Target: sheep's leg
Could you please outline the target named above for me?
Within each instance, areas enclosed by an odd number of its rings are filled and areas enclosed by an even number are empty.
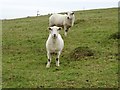
[[[56,62],[56,66],[60,66],[59,63],[59,59],[61,52],[58,52],[57,55]]]
[[[51,59],[51,54],[49,52],[47,53],[48,61],[46,67],[49,68],[50,67]]]
[[[68,30],[66,26],[64,26],[65,37],[66,35],[67,37],[67,34]]]
[[[67,31],[69,30],[65,30],[65,36],[67,36]]]

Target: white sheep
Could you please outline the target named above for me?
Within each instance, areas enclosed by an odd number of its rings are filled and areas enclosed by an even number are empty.
[[[67,13],[63,15],[64,14],[59,14],[55,13],[57,14],[52,14],[49,18],[49,25],[50,27],[53,26],[63,27],[65,32],[65,36],[67,36],[67,33],[70,27],[74,25],[75,17],[74,12],[67,12]]]
[[[46,46],[48,61],[46,67],[49,68],[50,66],[51,60],[51,56],[53,53],[57,54],[56,62],[56,66],[59,66],[59,58],[61,53],[64,46],[64,42],[60,34],[59,33],[60,29],[61,31],[61,27],[53,26],[54,27],[49,27],[50,33],[47,41],[46,42]]]

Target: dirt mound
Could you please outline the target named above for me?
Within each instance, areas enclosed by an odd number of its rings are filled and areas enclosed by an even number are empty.
[[[94,56],[94,51],[90,49],[87,47],[78,47],[74,49],[70,54],[70,58],[77,60],[82,58],[87,57]]]
[[[115,33],[111,35],[110,35],[109,39],[120,39],[120,32],[117,32]]]

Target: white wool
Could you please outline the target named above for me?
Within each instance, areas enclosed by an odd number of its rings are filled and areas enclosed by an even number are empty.
[[[68,12],[68,13],[63,15],[63,14],[54,14],[49,17],[49,26],[59,26],[59,27],[63,27],[66,34],[67,33],[66,30],[67,30],[74,25],[75,17],[74,15],[73,12]],[[67,34],[66,35],[67,35]]]
[[[46,47],[48,59],[48,63],[47,63],[46,67],[50,67],[51,57],[51,53],[57,53],[57,57],[58,61],[56,61],[56,66],[59,66],[59,57],[61,53],[64,46],[64,42],[60,34],[59,35],[59,31],[60,27],[54,26],[52,27],[48,27],[51,29],[50,32],[49,36],[46,42]],[[55,36],[55,37],[54,38],[54,36]],[[49,60],[50,60],[50,61],[49,62]]]

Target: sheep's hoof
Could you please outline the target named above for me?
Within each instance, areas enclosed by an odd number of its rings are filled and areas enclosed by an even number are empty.
[[[65,37],[67,37],[67,34],[65,32]]]
[[[55,65],[58,67],[61,65],[57,64]]]
[[[49,68],[51,66],[47,64],[46,67],[47,68]]]

